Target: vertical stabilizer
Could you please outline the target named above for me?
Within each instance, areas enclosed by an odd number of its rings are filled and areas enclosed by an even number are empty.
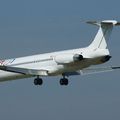
[[[107,47],[107,43],[110,37],[113,27],[113,26],[120,25],[120,23],[114,20],[107,20],[105,21],[99,22],[91,21],[87,22],[87,23],[99,26],[99,28],[98,32],[95,37],[93,41],[90,45],[89,48],[92,49],[99,49],[97,48],[102,49],[106,49]]]

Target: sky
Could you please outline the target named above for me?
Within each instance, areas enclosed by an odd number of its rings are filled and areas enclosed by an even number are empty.
[[[55,51],[84,47],[90,44],[92,40],[93,40],[98,28],[90,25],[86,24],[85,21],[94,20],[99,20],[114,19],[120,21],[120,0],[110,0],[112,1],[104,0],[61,0],[1,0],[0,3],[0,59],[14,58],[24,56]],[[120,71],[116,71],[114,72],[106,73],[84,76],[75,76],[69,78],[70,82],[69,86],[60,86],[59,81],[60,77],[53,77],[43,78],[44,82],[43,86],[34,86],[33,82],[34,78],[24,79],[9,82],[1,83],[0,86],[0,119],[3,120],[70,120],[111,120],[115,119],[116,120],[120,119]],[[120,28],[116,27],[113,31],[111,38],[108,44],[112,56],[113,56],[111,60],[105,65],[120,65],[120,58],[119,53],[120,49],[119,44],[120,46]]]

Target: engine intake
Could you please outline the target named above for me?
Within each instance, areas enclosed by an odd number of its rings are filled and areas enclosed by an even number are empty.
[[[109,61],[111,57],[112,56],[107,55],[101,60],[103,63]]]

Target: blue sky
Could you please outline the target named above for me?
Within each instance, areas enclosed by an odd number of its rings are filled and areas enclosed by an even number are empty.
[[[59,50],[77,48],[87,46],[93,39],[96,33],[97,29],[96,27],[85,24],[84,21],[90,20],[94,20],[115,19],[120,21],[120,6],[119,8],[120,2],[119,0],[110,1],[106,0],[97,1],[99,0],[90,0],[92,1],[84,0],[30,0],[1,0],[0,5],[0,59],[13,58],[23,56],[30,55],[47,52],[57,51]],[[33,78],[9,82],[1,83],[0,86],[0,119],[3,120],[28,120],[41,120],[74,120],[72,119],[79,120],[107,120],[120,119],[120,93],[119,95],[120,87],[120,77],[119,75],[120,71],[115,71],[117,72],[98,74],[99,75],[80,76],[70,77],[70,82],[69,86],[65,87],[59,85],[59,81],[60,77],[56,77],[44,78],[44,85],[40,87],[33,86]],[[120,34],[120,28],[118,27],[113,30],[113,32],[109,45],[110,50],[113,57],[107,65],[119,65],[120,63],[119,49],[120,41],[119,42]]]

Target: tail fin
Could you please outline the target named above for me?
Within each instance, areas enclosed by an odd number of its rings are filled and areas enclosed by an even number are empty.
[[[90,45],[89,48],[93,49],[97,49],[98,48],[103,49],[107,48],[107,41],[108,41],[113,28],[113,26],[115,26],[120,25],[120,22],[118,22],[114,20],[106,20],[101,22],[91,21],[87,22],[87,23],[99,26],[99,28],[98,32],[95,37],[93,41]]]

